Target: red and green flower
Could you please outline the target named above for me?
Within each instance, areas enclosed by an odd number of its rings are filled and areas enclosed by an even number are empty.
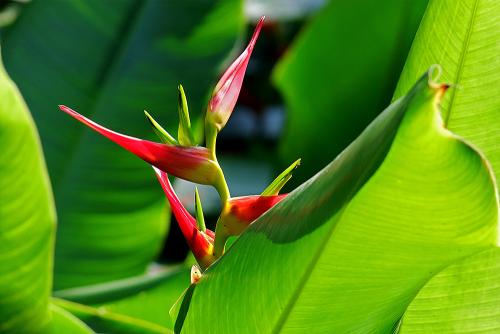
[[[282,187],[290,178],[294,169],[299,165],[300,159],[295,162],[281,174],[259,195],[231,197],[223,172],[216,158],[215,145],[217,136],[228,121],[237,101],[249,60],[265,18],[261,18],[249,43],[243,52],[226,70],[217,84],[210,99],[205,117],[205,137],[206,147],[197,146],[191,127],[187,102],[183,87],[179,85],[179,124],[177,140],[154,120],[152,116],[145,112],[147,118],[161,142],[155,142],[141,139],[118,133],[96,123],[66,106],[59,106],[61,110],[137,156],[152,165],[169,203],[182,233],[194,255],[202,271],[209,267],[213,262],[223,254],[225,245],[229,236],[236,236],[242,233],[250,224],[275,205],[285,198],[286,194],[278,194]],[[201,203],[197,191],[195,197],[196,219],[185,209],[175,192],[168,178],[168,174],[199,184],[211,185],[216,188],[221,198],[222,210],[214,232],[206,228]],[[198,281],[201,273],[192,278],[194,282]]]

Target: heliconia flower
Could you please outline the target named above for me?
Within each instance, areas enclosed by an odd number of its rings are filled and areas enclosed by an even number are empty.
[[[241,55],[232,63],[222,76],[215,88],[209,103],[205,121],[206,121],[206,127],[214,126],[218,132],[225,126],[233,110],[239,95],[247,66],[252,52],[261,29],[263,25],[264,17],[262,17],[259,21],[248,45]]]
[[[220,178],[220,168],[217,162],[212,159],[212,155],[208,149],[201,147],[187,147],[154,142],[124,135],[108,129],[94,122],[66,106],[60,105],[60,109],[97,132],[154,166],[177,177],[193,182],[217,186]]]
[[[285,198],[289,194],[280,194],[282,195],[267,196],[257,195],[237,197],[229,199],[221,214],[219,223],[223,224],[227,235],[238,235],[254,221],[271,208]]]
[[[206,228],[204,232],[199,230],[197,227],[196,219],[185,209],[172,187],[167,174],[155,167],[153,168],[170,204],[173,213],[179,225],[180,229],[196,259],[202,269],[205,269],[215,261],[213,254],[213,245],[215,237],[213,231]]]

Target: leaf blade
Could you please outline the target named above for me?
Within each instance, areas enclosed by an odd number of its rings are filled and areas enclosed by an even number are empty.
[[[406,97],[387,109],[362,135],[319,175],[295,191],[247,229],[220,260],[207,270],[197,285],[183,328],[186,332],[197,331],[224,318],[224,330],[244,333],[263,332],[302,333],[312,322],[317,332],[390,333],[414,295],[425,282],[445,265],[467,255],[483,250],[496,242],[498,211],[495,186],[490,169],[482,156],[459,138],[443,128],[437,110],[437,98],[442,92],[442,87],[428,86],[428,77],[424,76]],[[195,316],[206,309],[217,310],[223,307],[230,313],[211,313],[202,318]],[[238,286],[237,290],[227,290],[228,286]]]
[[[52,277],[52,258],[56,217],[52,194],[36,128],[25,104],[17,88],[8,76],[2,64],[0,62],[0,140],[2,147],[0,154],[0,317],[0,333],[36,332],[46,333],[50,320],[49,299]]]
[[[500,51],[500,4],[495,1],[474,0],[470,1],[431,1],[416,36],[394,95],[396,99],[407,91],[418,73],[432,64],[440,64],[443,69],[442,79],[454,85],[453,93],[442,102],[443,116],[448,128],[462,136],[482,150],[492,165],[496,175],[496,180],[500,180],[500,150],[497,144],[500,140],[500,97],[496,93],[499,87],[500,69],[496,56]]]
[[[500,273],[500,253],[498,248],[494,248],[464,259],[446,268],[431,279],[419,292],[406,311],[403,317],[399,334],[439,332],[444,333],[493,333],[498,332],[500,325],[498,308]]]

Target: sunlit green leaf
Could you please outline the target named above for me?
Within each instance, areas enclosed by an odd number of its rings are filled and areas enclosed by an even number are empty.
[[[443,127],[437,106],[446,86],[429,83],[426,74],[408,94],[388,108],[335,160],[314,178],[293,192],[250,226],[218,261],[206,271],[196,287],[182,329],[185,333],[199,333],[208,328],[229,333],[302,333],[312,330],[323,333],[391,333],[409,303],[426,281],[448,264],[495,244],[497,239],[498,206],[492,173],[481,154]]]
[[[42,332],[50,321],[49,300],[52,276],[51,270],[56,216],[50,186],[36,129],[26,106],[14,83],[10,80],[0,63],[0,141],[2,149],[0,151],[0,333],[17,333]]]
[[[0,61],[0,142],[2,146],[0,153],[0,334],[38,333],[63,334],[69,333],[80,334],[93,332],[73,317],[61,310],[50,305],[49,300],[52,282],[52,262],[56,216],[48,177],[36,128],[25,104],[17,88],[7,75]]]
[[[443,69],[442,79],[452,84],[453,89],[442,102],[443,117],[448,128],[467,139],[484,153],[495,171],[497,181],[500,180],[500,73],[500,2],[496,0],[431,0],[416,36],[395,94],[396,99],[410,89],[413,81],[427,68],[432,64],[440,64]]]
[[[500,296],[500,249],[494,247],[493,249],[477,254],[446,268],[430,280],[422,289],[411,303],[404,315],[399,334],[428,333],[471,334],[500,333],[500,310],[499,306]]]

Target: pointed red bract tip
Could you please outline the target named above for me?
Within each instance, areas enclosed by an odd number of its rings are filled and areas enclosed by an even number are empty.
[[[257,24],[251,39],[247,47],[250,51],[251,52],[252,52],[259,35],[264,23],[265,17],[266,16],[262,16],[259,20]]]
[[[218,82],[215,88],[208,106],[208,111],[206,115],[206,123],[212,123],[219,131],[223,128],[227,122],[233,110],[239,95],[248,63],[252,52],[261,30],[265,17],[262,17],[259,21],[248,45],[238,58],[232,63],[224,73]]]
[[[222,221],[229,235],[238,235],[249,225],[267,211],[286,197],[289,194],[279,194],[281,195],[269,196],[264,196],[260,195],[236,197],[229,200],[221,216]]]
[[[167,174],[155,167],[153,168],[170,204],[173,213],[177,221],[183,235],[198,262],[205,268],[209,265],[208,261],[212,258],[213,246],[214,233],[207,229],[205,235],[196,228],[196,221],[182,204],[172,187]]]
[[[216,164],[210,158],[210,153],[206,148],[198,147],[187,147],[164,144],[148,141],[125,135],[119,133],[106,128],[80,114],[68,107],[60,104],[59,108],[66,113],[137,156],[152,165],[177,177],[190,181],[203,184],[212,184],[217,171]]]
[[[247,196],[232,198],[229,201],[229,210],[232,215],[236,217],[240,220],[249,223],[253,222],[255,220],[272,207],[278,203],[288,195],[286,194],[280,194],[282,195],[268,196],[263,196],[259,195],[251,196]]]

